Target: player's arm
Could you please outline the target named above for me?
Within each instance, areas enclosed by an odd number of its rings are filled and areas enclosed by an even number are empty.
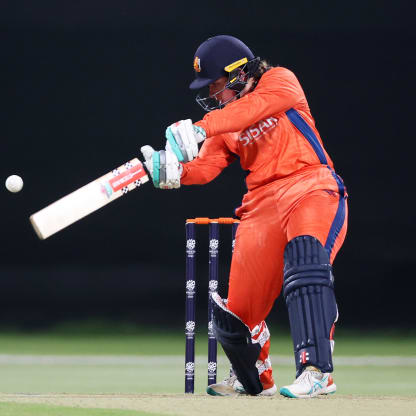
[[[277,67],[265,73],[260,80],[255,90],[234,102],[230,103],[223,109],[211,111],[200,121],[195,124],[203,128],[207,137],[225,133],[241,131],[260,120],[280,113],[286,111],[295,106],[304,100],[304,94],[298,80],[292,72],[285,68]]]
[[[145,160],[145,165],[152,179],[155,187],[163,189],[168,189],[179,188],[181,184],[187,185],[196,184],[204,184],[211,181],[227,166],[234,160],[234,155],[230,152],[221,136],[217,136],[211,138],[203,144],[198,156],[190,162],[184,163],[180,163],[176,155],[167,144],[165,150],[156,151],[150,146],[143,146],[141,150]]]
[[[216,178],[222,171],[226,167],[232,163],[235,159],[234,153],[230,152],[223,139],[222,136],[218,135],[210,138],[203,143],[197,157],[190,162],[182,164],[183,170],[181,177],[181,184],[187,185],[200,184],[205,184]]]

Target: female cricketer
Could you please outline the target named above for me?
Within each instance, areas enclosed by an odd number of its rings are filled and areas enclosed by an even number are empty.
[[[253,395],[272,395],[277,392],[269,356],[270,336],[265,320],[281,291],[287,305],[295,356],[296,378],[293,384],[281,387],[280,394],[291,398],[311,397],[333,393],[337,390],[332,377],[333,332],[338,313],[334,292],[332,264],[345,238],[347,227],[347,196],[342,179],[335,173],[333,163],[325,150],[299,81],[291,71],[282,67],[274,67],[256,57],[244,43],[232,36],[219,35],[208,39],[199,46],[194,57],[195,80],[189,85],[191,89],[208,89],[206,96],[200,93],[196,101],[208,112],[203,119],[195,123],[188,119],[173,124],[166,129],[166,150],[155,151],[148,145],[141,149],[155,186],[164,189],[177,188],[181,185],[204,184],[212,180],[238,157],[242,168],[249,172],[246,181],[248,190],[235,214],[240,218],[230,272],[227,303],[217,293],[213,295],[215,333],[232,365],[233,375],[220,383],[208,386],[207,393],[214,395],[248,394]],[[203,141],[200,151],[197,144]]]

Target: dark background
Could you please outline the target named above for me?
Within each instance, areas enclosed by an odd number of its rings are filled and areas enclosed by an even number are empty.
[[[343,326],[361,328],[393,327],[410,328],[414,325],[415,230],[413,188],[415,33],[410,2],[371,1],[335,2],[319,1],[275,2],[156,2],[87,0],[83,1],[13,1],[0,3],[1,90],[0,95],[1,181],[11,174],[20,174],[25,182],[23,191],[16,195],[0,188],[2,241],[0,255],[0,326],[38,328],[69,321],[95,319],[138,324],[183,326],[184,302],[184,219],[197,216],[231,216],[245,192],[244,175],[237,162],[209,185],[188,187],[173,191],[155,190],[150,184],[122,198],[45,241],[38,240],[29,223],[29,215],[139,154],[139,148],[145,144],[163,148],[165,127],[178,119],[191,118],[195,121],[204,116],[187,85],[193,78],[193,55],[200,42],[213,35],[230,34],[242,39],[257,55],[295,71],[304,89],[318,128],[338,173],[344,178],[349,194],[350,217],[348,238],[335,263],[336,290]],[[201,319],[206,318],[207,256],[205,231],[201,229],[200,300]],[[280,298],[270,317],[270,324],[288,325],[284,303]],[[228,252],[223,250],[221,290],[225,293]],[[224,246],[229,246],[229,230],[223,230]]]

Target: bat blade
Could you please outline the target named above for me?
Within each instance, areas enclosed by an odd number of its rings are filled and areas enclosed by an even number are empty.
[[[67,195],[30,216],[30,221],[38,237],[43,240],[72,224],[120,197],[129,191],[136,188],[145,183],[149,180],[141,162],[136,157],[123,165]]]

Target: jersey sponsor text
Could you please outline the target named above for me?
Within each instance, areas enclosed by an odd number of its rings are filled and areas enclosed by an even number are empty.
[[[254,124],[245,130],[240,134],[239,139],[243,146],[246,146],[253,143],[258,140],[266,133],[276,127],[278,123],[278,119],[273,117],[269,117],[269,118],[262,120]]]

